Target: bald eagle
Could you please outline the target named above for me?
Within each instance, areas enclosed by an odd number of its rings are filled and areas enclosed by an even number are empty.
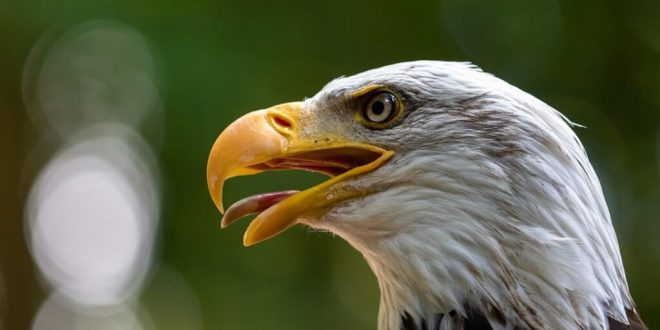
[[[314,96],[301,102],[286,103],[246,114],[226,128],[215,141],[208,160],[207,180],[212,199],[223,214],[222,228],[249,214],[258,214],[243,235],[247,247],[272,237],[298,223],[339,235],[360,251],[377,278],[381,294],[378,329],[644,329],[628,289],[620,252],[600,183],[569,120],[538,99],[466,62],[417,61],[390,65],[331,81]],[[285,169],[300,169],[328,174],[328,180],[305,190],[266,193],[242,199],[224,211],[222,199],[224,181],[232,177]]]

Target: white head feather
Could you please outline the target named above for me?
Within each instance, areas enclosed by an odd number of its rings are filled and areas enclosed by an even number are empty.
[[[548,105],[499,79],[465,63],[420,61],[397,64],[334,80],[305,104],[309,112],[331,107],[335,98],[370,84],[384,84],[406,96],[406,114],[399,124],[388,129],[365,132],[355,130],[364,140],[396,150],[396,157],[383,167],[354,181],[353,185],[374,188],[379,192],[340,205],[319,221],[311,222],[312,227],[332,231],[345,239],[362,253],[377,277],[381,291],[379,329],[400,329],[403,315],[417,323],[439,321],[439,314],[453,313],[453,317],[444,317],[440,325],[444,329],[460,328],[472,309],[481,311],[495,329],[519,327],[562,329],[584,328],[599,329],[608,327],[608,317],[627,323],[625,309],[634,309],[628,290],[617,241],[598,179],[579,140],[571,129],[569,121]]]

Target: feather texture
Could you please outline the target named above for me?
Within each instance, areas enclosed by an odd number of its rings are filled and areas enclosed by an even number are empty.
[[[555,110],[532,96],[469,64],[463,63],[421,61],[397,64],[334,80],[305,104],[306,111],[320,117],[328,130],[360,136],[364,140],[396,151],[396,156],[386,165],[353,181],[353,186],[378,191],[373,194],[341,204],[318,221],[309,221],[311,226],[338,234],[360,251],[378,278],[381,294],[379,329],[644,329],[629,293],[616,236],[598,179],[579,140],[571,128],[572,123]],[[366,131],[357,125],[338,125],[342,111],[353,111],[343,102],[350,93],[371,84],[384,85],[402,95],[407,112],[396,125],[387,129]]]

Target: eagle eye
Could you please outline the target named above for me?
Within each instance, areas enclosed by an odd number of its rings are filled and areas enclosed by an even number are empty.
[[[361,114],[362,119],[366,122],[367,125],[374,126],[377,128],[383,128],[383,125],[386,125],[394,121],[398,116],[401,111],[401,103],[396,95],[387,91],[381,91],[373,94],[369,96],[364,104]]]

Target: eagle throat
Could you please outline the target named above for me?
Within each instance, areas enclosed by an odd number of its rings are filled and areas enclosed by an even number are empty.
[[[541,175],[531,175],[522,165],[516,174],[509,173],[491,162],[490,170],[484,171],[486,164],[475,163],[473,158],[457,164],[458,155],[446,154],[433,156],[416,153],[411,161],[403,159],[394,164],[388,189],[340,207],[321,222],[327,229],[341,236],[363,254],[378,280],[381,293],[379,329],[400,329],[405,315],[416,324],[444,322],[448,329],[461,329],[477,315],[484,318],[496,328],[511,325],[523,328],[602,328],[608,316],[620,317],[617,306],[628,307],[627,289],[617,277],[617,269],[610,264],[600,264],[604,257],[598,254],[599,249],[586,243],[604,244],[589,235],[582,236],[572,227],[562,228],[556,217],[585,217],[565,205],[566,196],[573,188]],[[626,295],[620,296],[604,290],[609,285],[623,291]],[[398,171],[407,178],[397,184]],[[426,165],[419,163],[418,159],[427,159]],[[440,166],[453,167],[437,171]],[[522,191],[538,192],[539,196]],[[446,315],[438,322],[438,315]],[[437,176],[438,171],[448,175]]]

